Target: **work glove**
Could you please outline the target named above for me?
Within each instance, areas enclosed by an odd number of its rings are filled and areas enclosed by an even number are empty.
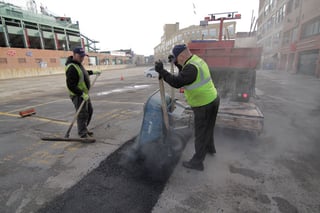
[[[163,67],[163,63],[159,60],[155,62],[155,70],[160,74],[162,72],[164,68]]]
[[[101,75],[101,71],[93,71],[93,74],[96,75]]]
[[[170,54],[168,57],[168,62],[171,62],[169,63],[174,62],[176,61],[174,55]]]
[[[84,93],[80,96],[82,97],[84,101],[88,101],[89,99],[89,95],[86,93]]]
[[[171,64],[172,61],[174,64],[178,69],[180,72],[182,70],[182,66],[179,64],[178,63],[175,57],[173,56],[175,55],[170,55],[168,56],[168,60]]]
[[[164,72],[163,63],[159,60],[155,62],[155,71],[159,73],[159,80],[162,79],[162,75]]]

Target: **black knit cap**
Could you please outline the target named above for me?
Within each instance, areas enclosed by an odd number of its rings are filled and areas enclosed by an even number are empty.
[[[178,44],[180,45],[175,45],[173,49],[172,48],[172,52],[175,57],[176,58],[177,58],[179,54],[187,48],[188,47],[184,44]]]

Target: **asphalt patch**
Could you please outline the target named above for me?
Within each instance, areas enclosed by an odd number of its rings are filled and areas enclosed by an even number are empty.
[[[280,212],[283,213],[298,213],[298,212],[297,208],[290,203],[286,200],[284,198],[278,197],[272,197],[272,199],[276,201],[278,207]]]
[[[132,157],[137,152],[133,148],[136,142],[135,139],[130,140],[100,163],[98,167],[88,174],[75,185],[53,200],[45,204],[42,208],[37,211],[40,213],[68,213],[72,212],[83,213],[92,212],[96,213],[103,212],[110,212],[108,213],[119,212],[143,213],[151,212],[153,207],[156,203],[165,186],[165,185],[180,157],[181,153],[185,146],[186,142],[185,138],[180,138],[184,145],[181,150],[177,151],[169,157],[166,156],[167,161],[161,167],[154,167],[150,168],[150,159],[146,162],[145,157]],[[158,143],[155,147],[159,150],[167,150],[165,146],[159,146]],[[158,154],[167,153],[159,151]],[[182,136],[189,137],[189,136],[182,134]],[[156,160],[162,157],[157,157]]]

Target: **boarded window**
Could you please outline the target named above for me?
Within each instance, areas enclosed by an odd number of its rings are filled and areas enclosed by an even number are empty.
[[[26,63],[26,59],[24,58],[18,58],[18,63],[23,64],[21,63]]]
[[[7,58],[0,58],[0,64],[7,64]]]

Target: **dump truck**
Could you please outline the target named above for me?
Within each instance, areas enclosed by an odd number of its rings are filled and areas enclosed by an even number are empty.
[[[263,131],[264,116],[257,103],[255,90],[256,80],[256,69],[259,64],[262,51],[261,47],[240,47],[236,45],[236,40],[222,40],[223,24],[224,20],[239,19],[242,17],[234,11],[230,13],[208,14],[211,16],[204,19],[207,21],[220,21],[220,25],[219,40],[193,40],[188,43],[188,47],[192,53],[198,55],[206,61],[209,67],[213,81],[219,93],[221,101],[217,117],[216,126],[225,128],[241,130],[258,135]],[[217,15],[222,15],[227,14],[226,17],[217,18]]]

